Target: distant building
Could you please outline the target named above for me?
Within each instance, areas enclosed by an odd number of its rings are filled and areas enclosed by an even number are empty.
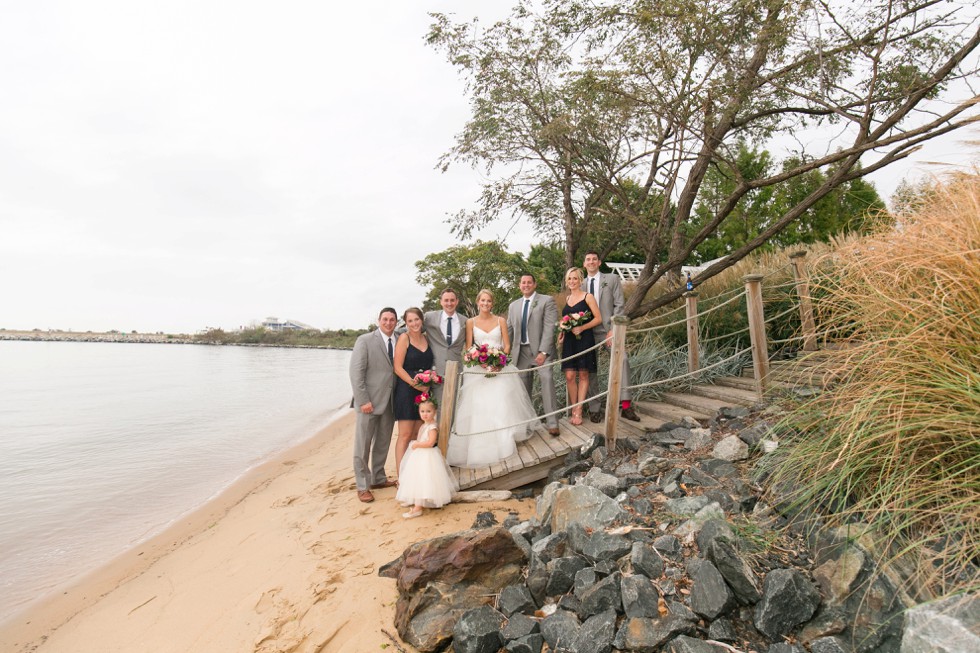
[[[261,323],[261,327],[271,331],[306,330],[312,330],[316,328],[296,320],[286,319],[281,321],[276,317],[268,317]]]

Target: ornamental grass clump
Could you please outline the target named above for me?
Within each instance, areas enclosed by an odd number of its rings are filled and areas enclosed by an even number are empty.
[[[815,266],[816,308],[828,342],[846,340],[840,349],[819,354],[830,359],[839,382],[815,400],[798,408],[783,425],[793,436],[773,466],[773,480],[779,487],[791,489],[798,504],[831,508],[838,523],[869,523],[890,555],[915,564],[918,586],[927,596],[980,588],[980,326],[980,173],[952,178],[929,193],[931,200],[914,214],[900,218],[898,226],[867,237],[847,239]]]

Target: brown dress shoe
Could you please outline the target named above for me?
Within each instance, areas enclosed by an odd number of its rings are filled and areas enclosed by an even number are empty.
[[[560,435],[560,431],[558,427],[554,427],[552,428],[548,428],[547,431],[550,435],[556,437]]]
[[[597,412],[590,412],[590,419],[592,423],[598,423],[602,422],[604,418],[604,414],[601,410]]]
[[[372,493],[368,490],[358,490],[357,495],[358,499],[362,502],[367,503],[373,502],[375,499]]]
[[[397,481],[392,479],[386,479],[385,481],[379,484],[374,484],[370,485],[370,489],[380,489],[394,487],[397,485]]]
[[[640,421],[640,418],[633,407],[631,406],[628,408],[622,408],[621,413],[622,417],[628,420],[638,422]]]

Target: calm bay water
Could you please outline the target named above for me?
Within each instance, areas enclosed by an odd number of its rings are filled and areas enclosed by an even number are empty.
[[[10,617],[32,600],[105,563],[205,502],[257,464],[315,434],[349,399],[348,352],[328,350],[101,343],[0,341],[0,621]]]

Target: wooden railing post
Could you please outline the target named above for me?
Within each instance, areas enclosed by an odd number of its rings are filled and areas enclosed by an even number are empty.
[[[686,323],[688,350],[688,369],[689,373],[693,373],[699,369],[698,316],[697,305],[698,292],[693,291],[683,293],[686,300]]]
[[[460,362],[451,360],[446,362],[441,404],[439,408],[440,412],[438,428],[438,446],[444,457],[446,455],[455,407],[460,367]]]
[[[609,365],[609,379],[606,406],[605,436],[607,451],[612,452],[616,450],[616,429],[620,414],[620,394],[623,380],[622,375],[625,353],[625,340],[629,318],[625,316],[613,316],[612,321],[612,346]]]
[[[762,400],[767,387],[769,372],[768,349],[765,324],[761,282],[765,275],[753,274],[744,277],[746,288],[747,311],[756,389],[759,399]]]
[[[808,282],[804,268],[804,259],[807,251],[800,251],[790,255],[790,259],[793,269],[796,289],[799,299],[804,351],[814,351],[818,349],[813,311]]]

